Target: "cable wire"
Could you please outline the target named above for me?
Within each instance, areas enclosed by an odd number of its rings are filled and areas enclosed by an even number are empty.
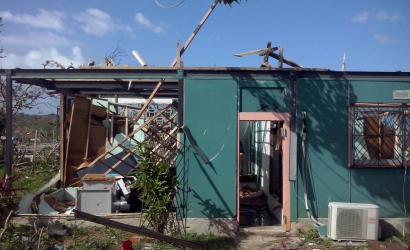
[[[185,1],[186,0],[181,0],[178,2],[172,5],[168,5],[168,6],[163,4],[158,0],[154,0],[154,3],[161,8],[166,9],[171,9],[176,8],[183,4]]]
[[[309,206],[309,201],[307,193],[307,187],[306,170],[307,152],[306,144],[307,130],[306,119],[306,114],[307,113],[303,112],[304,117],[303,126],[301,133],[302,139],[302,165],[301,174],[304,192],[303,196],[304,200],[305,210],[308,216],[313,222],[317,227],[322,226],[324,225],[317,220],[312,213],[312,212]]]

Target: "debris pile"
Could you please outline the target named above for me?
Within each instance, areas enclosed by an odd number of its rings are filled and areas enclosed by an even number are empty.
[[[107,99],[95,98],[87,98],[79,96],[66,100],[69,111],[62,114],[64,131],[61,137],[62,156],[60,172],[36,193],[25,196],[21,201],[19,207],[19,214],[30,214],[34,213],[50,215],[65,214],[72,214],[74,209],[95,214],[109,214],[115,212],[134,212],[141,211],[140,190],[133,188],[136,179],[133,175],[140,162],[144,160],[138,149],[141,144],[150,145],[150,158],[155,166],[164,162],[171,166],[177,154],[177,132],[175,104],[171,100],[166,103],[157,104],[153,102],[154,91],[146,104],[135,102],[131,105],[112,102]]]

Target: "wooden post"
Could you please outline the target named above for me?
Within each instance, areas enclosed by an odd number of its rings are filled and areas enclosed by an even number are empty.
[[[66,97],[64,94],[60,94],[60,102],[59,123],[59,142],[60,150],[59,154],[60,162],[60,179],[62,183],[62,186],[65,187],[65,166],[66,140],[65,117],[66,111]]]
[[[279,49],[279,55],[278,66],[279,68],[283,68],[283,49],[281,46]]]
[[[125,109],[125,118],[126,116],[125,121],[125,135],[128,135],[129,134],[128,131],[129,122],[128,117],[128,106],[126,106]]]
[[[114,121],[115,117],[114,112],[111,114],[110,125],[110,144],[113,144],[114,142]],[[110,104],[108,104],[109,109],[110,108]],[[110,113],[110,110],[109,111]]]
[[[88,119],[87,130],[87,136],[86,147],[84,157],[85,162],[88,158],[89,145],[90,137],[91,118],[92,108],[92,99],[91,99],[89,107]]]
[[[6,73],[6,101],[5,99],[6,105],[6,119],[5,130],[6,134],[5,151],[5,163],[4,161],[5,166],[6,190],[9,188],[8,184],[10,183],[7,181],[12,175],[12,159],[13,155],[12,130],[12,116],[13,112],[12,107],[12,87],[11,70],[7,70]]]
[[[36,158],[37,148],[38,132],[37,128],[35,131],[34,143],[33,148],[33,153],[32,162],[34,163]]]

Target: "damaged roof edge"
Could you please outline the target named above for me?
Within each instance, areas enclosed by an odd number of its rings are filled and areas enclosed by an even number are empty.
[[[131,80],[137,84],[142,83],[149,83],[162,80],[166,83],[170,83],[175,84],[177,80],[184,76],[187,77],[196,77],[205,76],[209,77],[215,75],[225,76],[240,75],[260,75],[273,77],[278,76],[285,76],[291,74],[297,74],[298,77],[309,77],[354,78],[400,78],[400,80],[406,78],[410,79],[410,72],[403,72],[399,71],[395,72],[365,71],[335,71],[328,69],[302,68],[303,69],[285,68],[265,68],[255,67],[251,68],[245,67],[186,67],[181,69],[169,67],[123,67],[107,68],[89,67],[91,68],[67,69],[0,69],[0,75],[5,76],[9,71],[11,74],[11,78],[16,81],[51,88],[50,82],[70,82],[99,83],[114,82],[127,83]]]

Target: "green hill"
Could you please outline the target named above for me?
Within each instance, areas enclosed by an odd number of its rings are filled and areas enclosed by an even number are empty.
[[[38,130],[38,136],[45,139],[49,139],[56,138],[57,132],[58,117],[56,114],[40,115],[17,114],[14,119],[13,132],[14,136],[18,138],[34,138],[35,130]]]

